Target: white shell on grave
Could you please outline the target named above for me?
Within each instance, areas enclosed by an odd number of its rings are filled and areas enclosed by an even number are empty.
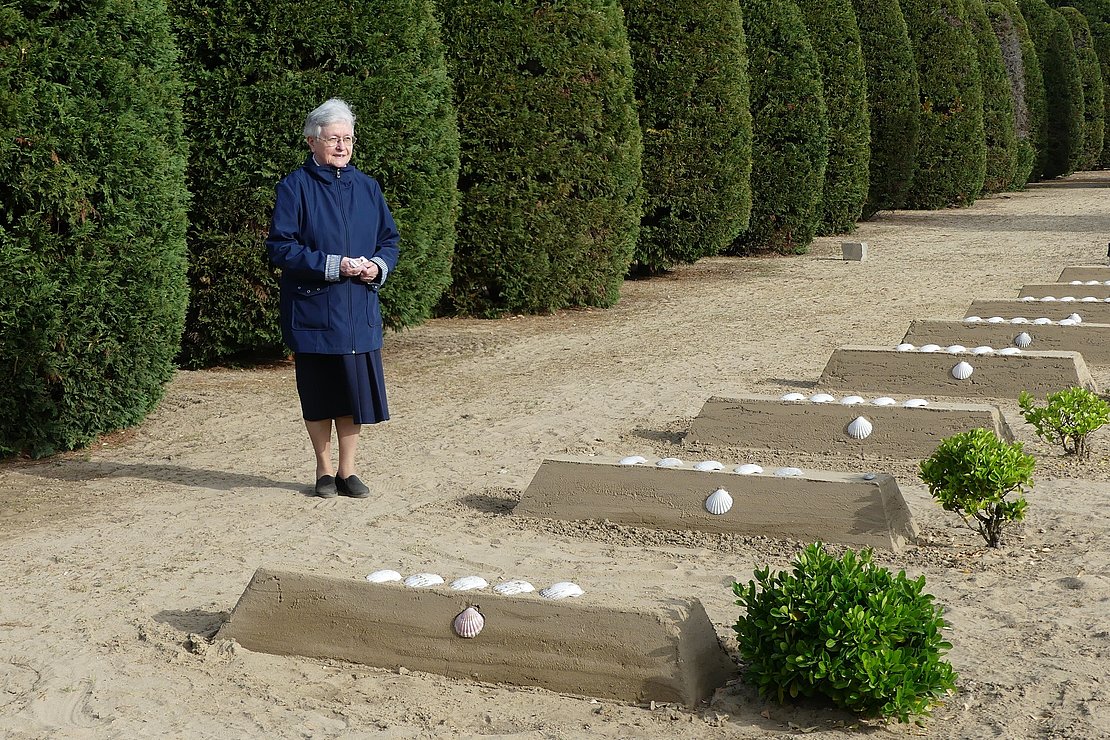
[[[1082,323],[1082,316],[1077,313],[1072,313],[1066,318],[1076,322],[1077,323]]]
[[[884,396],[877,398],[872,401],[872,405],[881,406],[885,406],[896,405],[897,401],[892,398]]]
[[[725,489],[718,489],[709,495],[704,504],[705,508],[710,514],[717,515],[721,515],[728,512],[733,507],[733,498]]]
[[[799,401],[807,399],[804,394],[797,392],[792,392],[784,395],[780,397],[780,400],[785,401]]]
[[[1038,299],[1042,302],[1055,302],[1057,299],[1053,296],[1045,296]]]
[[[734,468],[734,472],[745,475],[758,474],[763,473],[763,469],[760,465],[749,463],[745,463]]]
[[[919,349],[920,352],[930,353],[939,351],[941,346],[934,344],[925,344],[927,345],[922,345]]]
[[[862,479],[869,481],[877,479],[877,473],[869,472],[862,475]]]
[[[974,355],[980,355],[991,354],[995,352],[994,348],[987,346],[979,346],[972,349],[971,352]]]
[[[903,402],[902,406],[908,408],[920,408],[928,406],[928,401],[924,399],[917,398],[913,399],[910,399],[904,402]]]
[[[847,425],[847,434],[854,439],[861,440],[867,438],[873,432],[873,425],[869,420],[862,416],[856,418]]]
[[[1006,347],[998,351],[998,354],[1003,355],[1017,355],[1022,353],[1021,349],[1017,347]]]
[[[854,405],[859,404],[864,402],[864,400],[861,396],[855,395],[848,396],[844,397],[839,401],[843,405]]]
[[[533,592],[535,589],[531,583],[523,580],[510,580],[494,586],[493,590],[499,594],[509,596]]]
[[[1063,326],[1073,326],[1078,325],[1079,322],[1069,318],[1064,318],[1066,319],[1061,319],[1058,323]]]
[[[1037,301],[1037,298],[1030,296],[1025,296],[1020,299],[1021,301],[1026,302],[1032,302]]]
[[[477,590],[487,588],[489,584],[485,579],[479,576],[466,576],[454,580],[450,585],[451,589],[459,591]]]
[[[947,347],[945,351],[952,354],[959,354],[967,352],[967,348],[962,345],[955,344]]]
[[[667,457],[657,461],[655,466],[667,468],[683,467],[683,461],[677,458],[671,457]]]
[[[1073,280],[1068,284],[1075,285],[1080,285],[1084,284],[1083,281],[1079,280]]]
[[[953,377],[959,380],[964,380],[970,377],[974,373],[974,369],[968,362],[963,361],[953,366],[950,372]]]
[[[414,588],[420,588],[440,585],[444,583],[444,579],[437,574],[431,573],[418,573],[410,576],[404,579],[404,585]]]
[[[1032,323],[1035,325],[1043,325],[1054,324],[1053,320],[1043,317],[1035,319]]]
[[[818,393],[809,397],[809,401],[816,403],[828,403],[836,400],[834,396],[826,393]]]
[[[912,351],[915,349],[915,345],[908,343],[901,343],[896,346],[895,349],[901,352]]]
[[[1032,342],[1032,336],[1026,332],[1022,332],[1014,337],[1013,342],[1014,345],[1020,348],[1027,348]]]
[[[1072,296],[1064,296],[1059,299],[1060,302],[1073,302],[1077,299],[1076,298]]]
[[[455,618],[453,624],[454,630],[459,637],[466,638],[474,638],[481,632],[484,626],[484,617],[476,607],[471,606],[459,613]]]
[[[366,578],[367,582],[375,583],[394,582],[403,580],[401,574],[393,570],[379,570],[367,575]]]
[[[1015,317],[1010,320],[1010,324],[1025,324],[1030,323],[1028,319],[1024,317]]]
[[[774,470],[774,475],[784,477],[800,476],[804,473],[800,468],[792,467],[782,467]]]
[[[579,586],[572,582],[559,582],[539,591],[539,595],[544,598],[551,599],[559,599],[584,595],[584,590]]]
[[[989,318],[988,317],[987,322],[990,323],[1002,323],[1007,322],[1005,318],[998,316],[993,316]]]
[[[1082,302],[1099,302],[1097,301],[1101,300],[1094,296],[1086,296],[1081,299]]]
[[[695,470],[702,471],[719,471],[723,470],[723,464],[714,460],[707,460],[696,463],[693,467]]]
[[[981,322],[984,320],[978,316],[973,315],[964,318],[963,321],[969,323],[976,323]]]
[[[641,464],[646,462],[646,458],[642,456],[636,455],[623,457],[619,462],[620,465],[636,465]]]

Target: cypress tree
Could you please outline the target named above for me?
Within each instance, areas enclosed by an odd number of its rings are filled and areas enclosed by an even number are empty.
[[[1099,62],[1101,76],[1105,86],[1110,78],[1110,0],[1056,0],[1055,6],[1073,6],[1083,14],[1090,28],[1092,44]],[[1110,167],[1110,147],[1104,146],[1098,163],[1098,167]],[[1110,95],[1104,94],[1104,121],[1110,120]]]
[[[445,308],[464,314],[489,317],[511,312],[539,313],[572,306],[608,306],[615,303],[633,256],[641,214],[641,138],[636,114],[630,53],[620,7],[612,0],[524,3],[517,0],[444,0],[440,5],[457,100],[462,156],[459,186],[462,203],[453,276]]]
[[[999,41],[994,32],[982,0],[966,0],[971,24],[975,38],[983,92],[984,129],[987,153],[984,192],[995,193],[1007,190],[1016,176],[1019,156],[1014,111],[1014,102],[1006,67],[1003,60]]]
[[[288,0],[276,0],[260,5],[249,0],[171,0],[189,88],[185,108],[187,129],[193,142],[188,174],[195,197],[189,232],[191,297],[182,360],[188,366],[211,364],[244,352],[281,351],[275,272],[268,266],[264,247],[277,181],[304,162],[308,154],[302,133],[305,115],[330,96],[347,100],[357,118],[353,164],[379,181],[401,233],[401,259],[381,292],[384,325],[396,329],[417,324],[429,317],[449,282],[457,204],[458,140],[444,54],[432,0],[407,0],[375,6],[373,13],[358,5],[319,6]]]
[[[855,229],[855,222],[860,218],[868,195],[870,148],[870,128],[867,98],[867,79],[856,15],[850,0],[799,0],[798,5],[819,61],[824,97],[827,109],[829,133],[829,151],[822,197],[822,215],[818,234],[849,233]]]
[[[1070,29],[1079,67],[1082,83],[1084,116],[1082,129],[1083,151],[1077,168],[1086,170],[1093,169],[1097,166],[1103,147],[1105,118],[1104,95],[1104,84],[1098,58],[1093,47],[1090,28],[1084,16],[1074,7],[1062,7],[1058,11],[1064,18]]]
[[[785,253],[805,253],[821,220],[821,200],[828,154],[828,120],[821,84],[819,63],[798,8],[789,0],[742,0],[743,23],[748,43],[753,126],[752,211],[749,227],[728,250],[733,254],[756,250],[772,250]]]
[[[964,3],[960,0],[906,0],[902,6],[914,51],[920,89],[921,135],[914,180],[907,204],[910,208],[933,209],[953,205],[970,205],[980,196],[985,175],[986,148],[983,124],[983,96],[975,43]]]
[[[1020,0],[1019,7],[1028,24],[1043,74],[1046,98],[1046,114],[1044,132],[1045,148],[1038,152],[1038,169],[1044,179],[1069,174],[1075,170],[1083,151],[1082,131],[1083,113],[1082,81],[1069,26],[1063,17],[1043,0]]]
[[[1046,148],[1045,132],[1046,100],[1043,79],[1038,56],[1026,22],[1015,0],[998,0],[999,7],[992,10],[988,7],[1011,82],[1015,104],[1015,125],[1019,141],[1019,160],[1014,179],[1010,186],[1011,191],[1023,189],[1026,183],[1039,179],[1042,173],[1038,167],[1039,153]]]
[[[720,252],[747,227],[751,206],[751,123],[746,48],[738,0],[682,0],[661,4],[644,0],[623,0],[634,72],[634,80],[643,140],[644,209],[634,261],[639,270],[650,273],[664,270],[676,263],[689,263]]]
[[[186,153],[181,111],[182,87],[166,8],[161,0],[91,0],[77,4],[27,3],[0,5],[0,139],[6,144],[0,172],[0,456],[24,453],[37,457],[86,444],[99,434],[137,423],[156,406],[174,372],[173,358],[179,346],[187,297],[185,273],[185,221],[188,196],[183,183]]]
[[[869,190],[862,217],[869,218],[879,211],[900,208],[911,185],[918,147],[919,125],[919,90],[916,66],[907,27],[898,0],[852,0],[858,22],[867,80],[870,140]]]

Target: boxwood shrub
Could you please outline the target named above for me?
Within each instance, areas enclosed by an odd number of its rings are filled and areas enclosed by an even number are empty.
[[[1097,55],[1094,50],[1090,28],[1084,16],[1074,7],[1062,7],[1057,10],[1068,24],[1071,33],[1079,67],[1083,93],[1083,117],[1082,132],[1083,150],[1078,163],[1078,169],[1088,170],[1097,168],[1104,142],[1105,113],[1104,100],[1104,83]]]

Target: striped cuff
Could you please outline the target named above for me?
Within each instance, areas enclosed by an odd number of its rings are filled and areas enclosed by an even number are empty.
[[[327,257],[324,276],[326,281],[331,282],[337,282],[340,278],[340,266],[343,255],[333,254],[329,254]]]
[[[379,285],[383,285],[388,275],[389,268],[382,258],[376,256],[369,259],[370,261],[376,264],[380,270],[378,278],[375,282]]]

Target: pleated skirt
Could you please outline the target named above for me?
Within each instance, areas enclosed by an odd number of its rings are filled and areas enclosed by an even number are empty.
[[[352,416],[354,424],[375,424],[389,420],[385,383],[380,351],[376,350],[369,353],[336,355],[297,353],[294,358],[296,381],[303,417],[308,422]]]

